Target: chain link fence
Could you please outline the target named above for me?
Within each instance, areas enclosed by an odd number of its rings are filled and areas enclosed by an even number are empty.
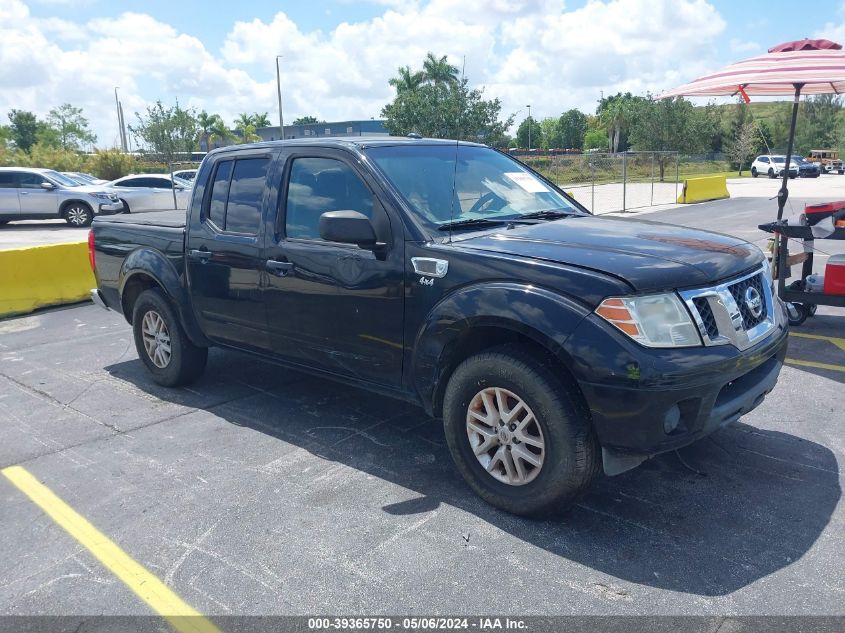
[[[669,151],[665,152],[638,152],[566,154],[533,153],[514,156],[556,183],[594,213],[623,212],[651,206],[675,203],[683,185],[684,178],[710,173],[726,172],[731,168],[722,154],[715,154],[691,156]]]

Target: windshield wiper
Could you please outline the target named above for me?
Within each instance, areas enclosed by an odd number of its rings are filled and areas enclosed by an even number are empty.
[[[519,219],[557,219],[570,216],[577,216],[582,214],[574,211],[555,210],[549,209],[539,211],[520,214]]]
[[[438,230],[442,231],[465,228],[483,228],[503,225],[511,221],[509,220],[495,220],[483,218],[470,218],[468,219],[452,221],[438,226]]]

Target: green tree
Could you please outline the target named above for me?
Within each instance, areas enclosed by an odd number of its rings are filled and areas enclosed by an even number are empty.
[[[584,146],[584,138],[587,131],[587,119],[585,114],[576,109],[571,109],[562,114],[558,121],[558,126],[561,136],[559,147],[570,149],[582,149]]]
[[[629,92],[622,94],[622,93],[602,98],[597,109],[597,113],[602,125],[608,132],[608,146],[610,152],[626,151],[630,145],[628,137],[629,129],[637,115],[638,110],[646,98],[634,96]]]
[[[734,137],[726,143],[727,154],[731,158],[732,162],[738,166],[738,175],[742,176],[743,165],[756,154],[757,146],[759,142],[759,137],[755,123],[751,120],[747,120],[734,132]]]
[[[426,81],[436,85],[445,84],[449,85],[458,83],[458,68],[449,63],[446,54],[438,58],[431,52],[428,52],[423,64],[423,74]],[[400,67],[400,74],[402,70]]]
[[[541,147],[546,150],[554,148],[560,148],[564,147],[558,118],[549,117],[541,120],[539,124],[541,135]]]
[[[517,130],[516,139],[520,148],[524,148],[535,149],[543,146],[543,131],[537,120],[532,117],[526,117],[520,124]]]
[[[812,149],[832,148],[837,146],[840,118],[843,109],[841,98],[836,94],[813,96],[803,102],[796,131],[795,146],[794,153],[807,154]]]
[[[89,129],[89,121],[82,115],[83,110],[66,103],[58,107],[50,110],[47,119],[48,124],[57,132],[59,144],[64,149],[80,150],[82,145],[95,143],[97,139],[96,135]]]
[[[240,113],[234,121],[233,125],[235,130],[245,127],[249,126],[254,125],[254,115],[246,113]]]
[[[233,135],[231,131],[222,118],[218,116],[213,123],[210,129],[209,143],[213,144],[218,143],[223,146],[232,139]]]
[[[197,123],[198,135],[197,142],[205,141],[206,152],[211,149],[212,139],[218,126],[226,127],[222,117],[217,114],[209,114],[203,109],[196,117]]]
[[[500,122],[501,104],[498,99],[484,100],[482,90],[468,88],[468,80],[464,79],[450,83],[443,82],[437,83],[431,82],[420,85],[414,90],[399,92],[393,101],[383,107],[381,113],[385,118],[385,126],[392,135],[404,135],[413,132],[429,137],[440,138],[452,138],[485,142],[494,145],[500,145],[506,137],[506,130],[512,124],[513,116]]]
[[[398,67],[398,75],[387,82],[396,89],[397,93],[409,92],[417,89],[425,81],[425,73],[421,71],[412,72],[409,66]]]
[[[320,122],[316,117],[312,116],[301,116],[294,120],[292,124],[295,125],[300,125],[315,124]]]
[[[93,156],[89,157],[86,162],[86,169],[98,177],[107,180],[113,180],[137,171],[137,159],[133,156],[129,154],[125,154],[117,148],[112,149],[96,150]]]
[[[10,125],[11,138],[16,147],[27,153],[37,140],[37,133],[39,128],[37,119],[34,113],[22,110],[12,109],[8,114]]]
[[[585,133],[583,141],[583,150],[600,149],[606,149],[608,141],[608,134],[606,129],[602,128],[597,128],[593,129],[590,129]]]
[[[173,162],[177,154],[183,152],[191,153],[194,149],[199,129],[196,117],[192,109],[184,109],[177,103],[174,107],[165,108],[160,100],[152,106],[148,106],[146,116],[142,116],[136,112],[138,122],[137,126],[129,126],[129,130],[138,141],[144,143],[165,162]]]
[[[263,113],[254,113],[253,118],[253,125],[257,128],[263,128],[272,126],[267,112]]]
[[[640,151],[654,151],[658,152],[673,151],[684,153],[697,153],[707,149],[711,140],[712,124],[708,119],[708,114],[703,108],[695,108],[687,99],[677,98],[654,101],[649,98],[640,100],[633,115],[629,120],[629,138],[633,147]],[[660,180],[663,181],[665,166],[668,158],[664,153],[657,156],[660,173]]]

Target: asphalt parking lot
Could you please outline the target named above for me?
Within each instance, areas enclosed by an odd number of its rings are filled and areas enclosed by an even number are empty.
[[[557,614],[844,615],[845,607],[845,546],[841,464],[845,463],[845,310],[825,308],[791,335],[789,359],[777,387],[762,406],[736,424],[679,453],[663,455],[622,476],[601,479],[593,492],[562,520],[533,522],[494,510],[474,496],[453,467],[439,425],[412,406],[279,368],[235,353],[213,350],[205,377],[189,388],[170,390],[153,384],[136,356],[129,326],[118,314],[82,304],[0,322],[0,469],[20,465],[196,610],[210,616],[238,614]],[[0,614],[151,614],[149,608],[110,570],[5,477],[0,481]],[[705,227],[765,242],[756,225],[772,218],[774,203],[756,198],[740,198],[642,215],[645,219]]]

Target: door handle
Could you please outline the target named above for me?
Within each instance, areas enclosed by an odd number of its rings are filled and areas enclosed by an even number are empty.
[[[292,262],[284,261],[271,260],[265,261],[265,267],[267,271],[276,276],[280,277],[284,277],[294,268],[294,264]]]
[[[188,253],[188,257],[193,260],[196,260],[205,263],[209,261],[212,255],[211,251],[205,250],[190,250]]]
[[[29,192],[27,191],[19,191],[19,194],[22,195],[29,195]]]

